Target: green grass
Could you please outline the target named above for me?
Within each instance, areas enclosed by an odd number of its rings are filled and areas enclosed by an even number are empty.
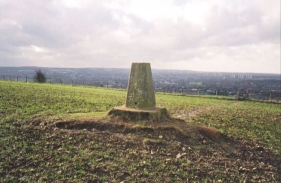
[[[56,85],[46,84],[35,84],[15,83],[1,82],[1,96],[2,101],[0,105],[1,109],[5,113],[5,117],[11,118],[13,115],[17,119],[21,118],[26,119],[32,116],[52,115],[66,113],[89,112],[104,112],[112,108],[114,106],[123,104],[123,98],[126,93],[121,91],[115,90],[105,90],[100,88],[96,88],[76,87]]]
[[[210,180],[235,181],[242,181],[253,174],[239,174],[238,171],[226,174],[224,166],[215,168],[206,166],[199,163],[191,166],[189,162],[190,157],[184,157],[179,160],[175,159],[169,160],[169,151],[174,156],[179,152],[178,145],[162,145],[162,140],[144,138],[140,140],[140,146],[135,144],[139,137],[135,134],[111,134],[105,131],[101,133],[91,133],[83,131],[70,131],[50,128],[41,128],[41,121],[36,121],[37,117],[51,121],[56,118],[63,119],[70,119],[82,117],[104,117],[112,107],[124,104],[126,94],[125,90],[89,87],[74,87],[67,85],[43,84],[0,81],[0,182],[37,181],[82,181],[90,180],[103,182],[107,181],[114,182],[125,180],[129,181],[150,182],[158,179],[165,182],[180,182],[187,179],[202,182]],[[263,103],[252,101],[246,101],[240,102],[235,100],[165,94],[156,94],[157,105],[166,107],[172,116],[184,118],[189,124],[212,126],[228,136],[237,139],[242,139],[272,150],[275,154],[280,155],[281,149],[281,104]],[[157,144],[157,149],[152,145],[146,147],[147,142]],[[155,152],[165,154],[156,156],[151,153]],[[34,119],[32,123],[26,123],[28,119]],[[145,126],[146,122],[141,122],[139,126]],[[214,148],[211,142],[210,149]],[[200,165],[200,170],[195,168]],[[144,150],[143,145],[148,149]],[[190,149],[191,154],[195,153]]]
[[[203,113],[191,119],[193,123],[203,124],[214,127],[229,135],[241,138],[250,139],[254,140],[265,146],[272,148],[278,153],[281,149],[281,140],[280,136],[281,128],[281,111],[280,104],[269,104],[249,102],[242,102],[236,105],[227,105],[208,112]]]
[[[202,82],[189,82],[190,85],[202,85]]]

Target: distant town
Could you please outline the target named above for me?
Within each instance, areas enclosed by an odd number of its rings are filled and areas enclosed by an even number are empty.
[[[274,100],[281,101],[281,75],[279,74],[238,73],[210,72],[202,72],[178,70],[162,70],[152,69],[155,91],[158,92],[177,93],[197,95],[212,95],[231,96],[235,97],[237,92],[240,90],[246,90],[251,93],[251,97],[253,98],[265,100]],[[119,69],[97,68],[50,68],[28,67],[0,67],[0,80],[6,80],[22,82],[32,82],[35,74],[35,71],[40,69],[45,75],[48,83],[55,83],[94,86],[116,88],[121,88],[126,89],[129,77],[130,69]]]

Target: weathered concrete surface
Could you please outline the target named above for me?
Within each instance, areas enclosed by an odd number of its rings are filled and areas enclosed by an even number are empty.
[[[169,118],[168,112],[165,108],[157,107],[156,106],[155,94],[154,89],[151,68],[149,63],[132,63],[130,76],[127,91],[126,104],[122,106],[118,107],[114,107],[107,115],[121,116],[126,119],[131,120],[143,120],[150,119],[158,121],[165,118]]]
[[[109,115],[117,116],[121,116],[126,119],[129,120],[146,120],[150,119],[151,120],[158,121],[169,117],[167,110],[165,108],[157,107],[153,109],[148,110],[144,110],[129,108],[125,107],[125,105],[118,107],[114,107],[109,113]]]
[[[128,108],[143,109],[154,109],[156,106],[155,96],[153,83],[152,74],[151,70],[150,63],[132,63],[130,77],[128,85],[126,101],[126,107]]]

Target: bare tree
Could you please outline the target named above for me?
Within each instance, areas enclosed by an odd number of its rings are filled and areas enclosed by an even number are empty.
[[[36,72],[36,73],[34,77],[34,81],[40,83],[45,83],[46,81],[46,77],[44,73],[39,69],[39,70],[34,71]]]

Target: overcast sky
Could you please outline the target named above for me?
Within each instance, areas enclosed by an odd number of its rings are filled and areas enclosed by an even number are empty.
[[[171,69],[207,71],[243,72],[280,73],[280,0],[130,0],[15,0],[0,0],[0,66],[28,66],[51,67],[82,67],[129,68],[132,62],[150,62],[153,69]]]

